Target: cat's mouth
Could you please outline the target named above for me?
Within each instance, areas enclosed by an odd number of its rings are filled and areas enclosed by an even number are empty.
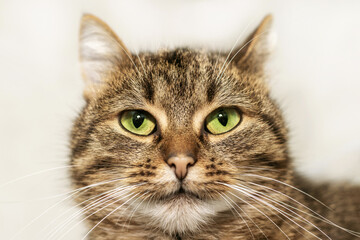
[[[203,200],[198,195],[185,189],[181,186],[180,187],[176,192],[169,196],[170,199],[176,199],[185,198],[192,199]]]
[[[183,187],[181,186],[177,192],[177,194],[181,194],[186,192],[185,191]]]

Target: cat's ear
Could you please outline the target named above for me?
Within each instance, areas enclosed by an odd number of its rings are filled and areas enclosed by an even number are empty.
[[[110,28],[107,24],[95,16],[86,14],[82,17],[80,29],[80,59],[83,76],[85,83],[84,97],[87,99],[97,92],[106,79],[106,75],[117,68],[120,61],[130,57],[130,53],[125,46],[117,36]]]
[[[238,49],[234,50],[230,59],[233,58],[233,61],[240,67],[244,67],[248,69],[261,69],[264,62],[269,54],[273,49],[276,43],[276,37],[275,33],[271,31],[272,19],[272,15],[267,15],[258,26],[248,37],[243,44],[238,47]]]

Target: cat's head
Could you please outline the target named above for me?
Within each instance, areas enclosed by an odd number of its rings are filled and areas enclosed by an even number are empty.
[[[129,214],[133,212],[132,221],[142,221],[149,228],[157,228],[170,233],[196,231],[206,224],[220,212],[227,212],[233,204],[244,205],[244,209],[250,207],[241,201],[254,202],[245,193],[239,198],[239,190],[245,184],[263,185],[264,177],[288,182],[288,158],[286,142],[286,131],[280,111],[270,97],[264,78],[263,65],[267,55],[268,31],[271,20],[268,16],[240,47],[229,53],[217,53],[184,49],[135,54],[131,53],[107,25],[95,17],[87,15],[82,20],[80,38],[80,54],[83,74],[86,85],[84,93],[86,105],[77,119],[72,132],[71,147],[72,178],[75,185],[87,190],[77,197],[78,201],[101,199],[89,214],[94,213],[93,217],[98,220],[108,215],[106,221],[113,228],[118,223],[122,224],[128,220]],[[261,215],[255,211],[254,216]]]

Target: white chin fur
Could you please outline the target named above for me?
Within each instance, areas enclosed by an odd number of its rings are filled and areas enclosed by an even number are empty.
[[[195,232],[200,229],[202,225],[206,225],[217,212],[227,209],[222,202],[218,201],[205,202],[195,198],[186,196],[183,196],[179,196],[171,199],[148,204],[143,204],[147,207],[141,209],[140,211],[152,220],[148,223],[153,227],[162,229],[162,230],[171,234],[187,232]]]

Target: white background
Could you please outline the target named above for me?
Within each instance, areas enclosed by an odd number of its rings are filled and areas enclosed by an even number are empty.
[[[181,0],[81,1],[59,0],[0,0],[0,239],[9,239],[18,233],[16,239],[46,239],[47,235],[64,221],[66,217],[45,228],[57,216],[70,208],[71,203],[65,201],[46,212],[44,211],[65,197],[43,199],[68,191],[69,181],[64,168],[55,169],[7,184],[3,184],[22,176],[44,170],[66,166],[68,153],[67,142],[72,120],[83,104],[81,96],[83,87],[79,69],[77,50],[79,21],[84,12],[95,14],[109,24],[132,51],[155,50],[161,47],[187,46],[226,50],[231,48],[239,35],[249,23],[252,29],[266,13],[272,13],[274,17],[274,29],[277,33],[278,41],[269,65],[270,82],[274,96],[281,104],[291,131],[291,149],[298,169],[316,180],[344,180],[360,184],[360,107],[360,1],[355,0],[339,1],[320,0],[308,1],[289,1]],[[84,228],[81,223],[62,239],[82,239]],[[34,220],[24,231],[19,231]],[[69,225],[62,232],[69,230]]]

